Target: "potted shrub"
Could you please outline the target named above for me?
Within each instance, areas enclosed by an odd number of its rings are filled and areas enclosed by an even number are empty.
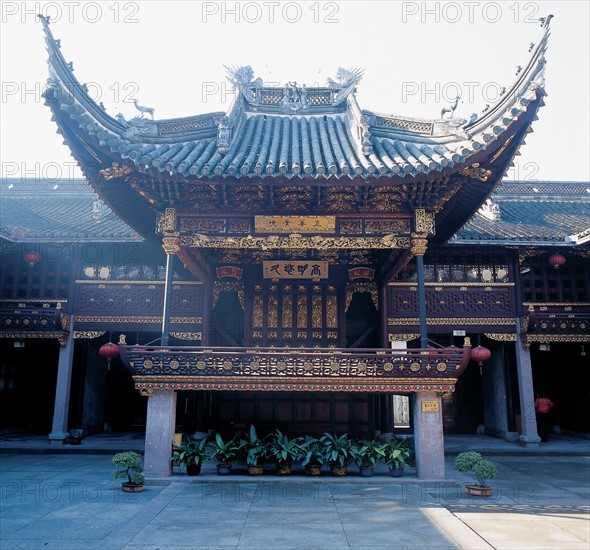
[[[277,429],[272,436],[268,446],[268,451],[269,457],[273,458],[276,463],[276,471],[277,475],[289,475],[291,472],[291,467],[294,462],[301,459],[303,454],[302,438],[296,438],[290,439]]]
[[[326,461],[330,466],[331,473],[335,476],[343,476],[347,474],[348,463],[353,459],[352,448],[352,442],[347,433],[340,436],[333,434],[325,433],[320,439],[324,448],[324,454]]]
[[[265,460],[266,460],[268,452],[268,444],[264,441],[258,438],[255,427],[251,425],[248,435],[240,439],[238,443],[239,445],[238,451],[240,458],[244,459],[246,463],[249,475],[259,475],[263,474]]]
[[[353,445],[352,450],[353,459],[359,468],[359,474],[363,477],[373,476],[375,464],[385,456],[385,451],[376,441],[364,439],[363,440]]]
[[[478,496],[492,496],[492,487],[487,485],[486,481],[495,478],[497,473],[496,466],[491,461],[484,459],[480,453],[472,451],[460,453],[455,460],[455,466],[458,471],[463,472],[472,472],[476,478],[478,483],[474,485],[467,485],[466,490],[467,494]]]
[[[320,476],[322,466],[325,462],[325,455],[322,443],[317,439],[308,436],[302,445],[303,451],[301,464],[305,469],[306,474],[310,476]]]
[[[238,446],[234,438],[226,442],[222,439],[221,435],[217,433],[214,440],[211,444],[208,456],[210,459],[217,462],[217,471],[219,475],[229,475],[231,472],[231,467],[237,458]]]
[[[114,479],[127,479],[122,482],[122,492],[128,492],[135,493],[143,491],[144,480],[142,462],[142,457],[139,453],[131,451],[116,453],[112,460],[113,464],[119,467],[112,475]]]
[[[383,462],[388,465],[391,477],[401,477],[403,474],[403,467],[407,464],[410,457],[410,452],[408,448],[408,445],[404,440],[393,438],[379,446],[383,453]]]
[[[196,439],[193,437],[189,437],[184,439],[179,446],[173,446],[174,453],[170,460],[173,461],[178,461],[186,465],[186,473],[190,476],[198,475],[200,473],[203,461],[206,457],[207,451],[206,452],[207,439]]]

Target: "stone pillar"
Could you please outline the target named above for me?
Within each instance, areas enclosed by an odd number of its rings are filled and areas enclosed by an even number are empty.
[[[434,392],[415,392],[414,397],[414,428],[417,474],[419,479],[438,480],[445,478],[444,445],[441,398]]]
[[[529,347],[525,345],[524,337],[520,332],[520,321],[517,317],[516,323],[517,327],[516,356],[521,416],[522,433],[519,438],[521,444],[526,447],[538,447],[541,439],[538,435],[534,404],[534,395],[532,375],[532,367]]]
[[[73,360],[74,341],[73,340],[73,315],[69,315],[69,334],[64,346],[63,344],[59,351],[58,367],[52,427],[52,432],[48,435],[51,445],[61,445],[69,435],[68,430],[68,416]]]
[[[175,429],[177,395],[174,390],[154,390],[148,399],[145,445],[144,469],[146,478],[166,477],[171,475],[171,463],[169,459],[171,455]]]

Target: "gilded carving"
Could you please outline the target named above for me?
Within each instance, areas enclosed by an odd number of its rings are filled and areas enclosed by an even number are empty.
[[[184,340],[201,340],[202,338],[202,333],[200,332],[170,332],[171,336],[177,339]]]
[[[277,296],[272,295],[268,297],[267,304],[267,319],[269,328],[278,328],[278,300]]]
[[[420,333],[397,333],[395,334],[389,334],[388,340],[391,342],[396,341],[410,341],[416,339],[420,337]]]
[[[312,296],[312,328],[323,328],[323,319],[322,296]]]
[[[124,176],[133,172],[132,168],[128,166],[120,166],[116,163],[112,163],[114,164],[110,167],[99,171],[99,175],[103,177],[106,181],[110,181]]]
[[[285,328],[292,328],[293,307],[293,303],[292,296],[284,295],[282,298],[282,326],[285,330]]]
[[[438,318],[430,317],[426,320],[428,325],[491,325],[514,326],[515,321],[511,318],[480,318],[450,317],[444,317]],[[388,317],[388,326],[410,326],[419,324],[419,320],[417,317],[413,318],[394,318]]]
[[[517,334],[505,333],[485,333],[486,336],[492,340],[510,342],[516,342],[517,338]]]
[[[460,172],[460,174],[483,182],[487,182],[492,175],[491,171],[482,167],[478,163],[474,163],[471,167],[467,167]]]
[[[307,296],[297,296],[297,329],[307,328],[307,319],[308,315],[307,304]],[[300,338],[302,336],[297,336]],[[307,336],[303,336],[304,338]]]
[[[376,283],[372,282],[348,282],[346,286],[346,298],[345,311],[348,311],[354,293],[370,293],[371,297],[376,309],[378,309],[378,291]]]
[[[434,235],[435,233],[435,218],[433,212],[428,212],[424,209],[419,208],[415,210],[415,231],[419,233]]]
[[[121,323],[144,324],[158,324],[162,322],[162,316],[90,316],[76,315],[75,319],[76,323]],[[172,316],[169,321],[173,324],[202,324],[202,317],[190,317]]]
[[[253,326],[256,328],[263,328],[263,296],[259,295],[255,295],[253,299]],[[259,336],[262,337],[262,335]]]
[[[176,254],[180,251],[179,240],[179,236],[174,236],[170,237],[162,237],[162,246],[166,254]]]
[[[428,240],[425,238],[411,238],[411,251],[413,255],[425,255],[428,245]]]
[[[217,303],[218,299],[221,292],[235,292],[237,296],[242,309],[244,309],[244,287],[243,282],[237,281],[225,281],[217,280],[214,282],[213,293],[213,302],[212,307],[214,308]]]
[[[175,232],[177,228],[177,224],[176,211],[174,208],[166,208],[163,213],[159,213],[157,217],[156,228],[156,232],[159,234],[170,232]]]
[[[245,237],[208,236],[200,234],[195,235],[186,235],[181,237],[180,244],[187,247],[196,248],[250,249],[259,250],[300,249],[327,250],[331,249],[342,250],[386,249],[397,248],[402,249],[410,247],[410,239],[406,237],[398,237],[392,236],[388,238],[372,237],[323,237],[318,235],[310,236],[304,236],[297,234],[286,236],[271,235],[267,237],[256,237],[249,235]]]
[[[337,300],[337,296],[333,295],[328,295],[326,298],[326,324],[327,328],[338,328],[338,317]]]
[[[106,331],[73,331],[73,338],[76,339],[92,339],[97,338],[106,334]]]

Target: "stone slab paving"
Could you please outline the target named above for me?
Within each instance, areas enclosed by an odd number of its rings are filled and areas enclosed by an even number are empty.
[[[267,475],[260,480],[237,474],[226,480],[210,474],[191,478],[179,474],[167,485],[146,485],[143,494],[123,494],[118,481],[112,480],[110,456],[98,455],[0,455],[0,550],[34,549],[169,550],[206,549],[393,549],[565,549],[590,548],[590,458],[581,456],[494,456],[499,476],[494,482],[494,497],[484,499],[466,496],[462,486],[471,479],[454,471],[451,457],[447,460],[448,482],[421,482],[409,475],[397,481],[386,476],[309,479],[299,475],[288,479]]]

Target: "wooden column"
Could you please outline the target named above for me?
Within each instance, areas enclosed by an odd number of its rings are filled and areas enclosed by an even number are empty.
[[[162,346],[167,346],[169,339],[170,311],[172,286],[173,266],[173,260],[174,256],[179,250],[179,236],[163,237],[163,247],[167,256],[165,281],[164,294],[164,300],[162,316],[162,331],[161,342]]]
[[[426,307],[426,300],[424,274],[424,268],[423,257],[427,248],[428,242],[426,238],[412,238],[411,247],[412,245],[412,253],[416,256],[417,276],[418,298],[418,311],[420,331],[421,347],[422,349],[426,349],[428,345]]]

